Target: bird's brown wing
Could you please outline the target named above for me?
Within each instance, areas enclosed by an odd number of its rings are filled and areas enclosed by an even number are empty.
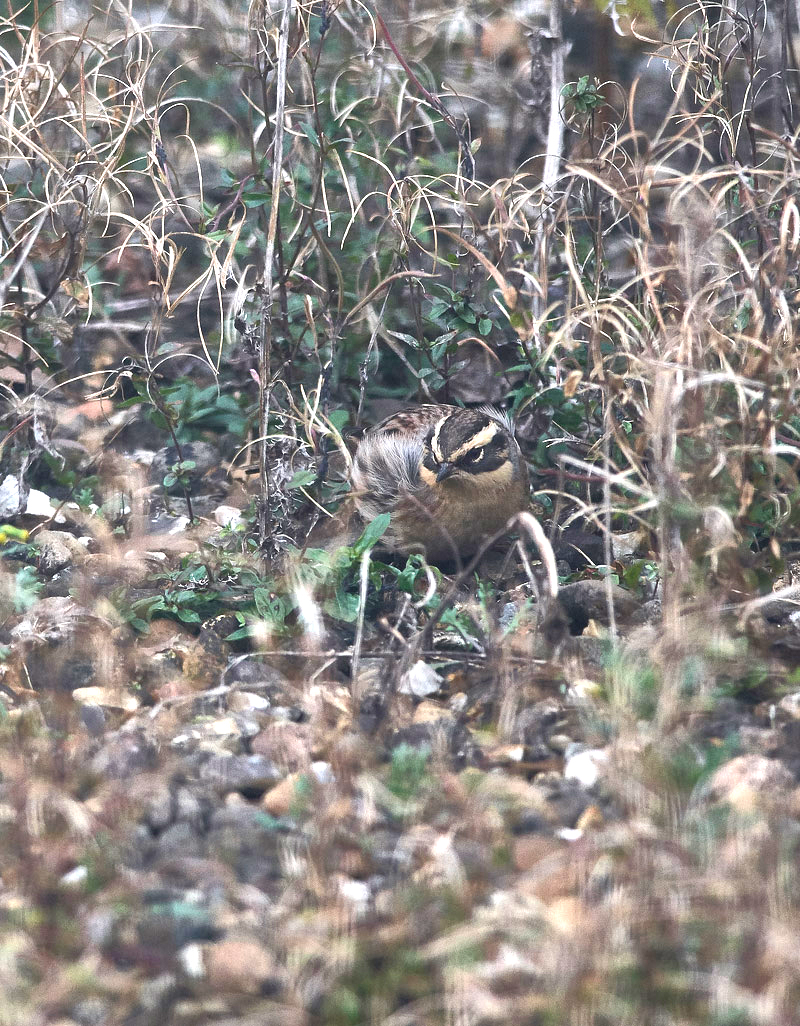
[[[376,425],[369,429],[368,434],[377,435],[407,434],[412,435],[423,433],[444,417],[456,411],[457,407],[447,405],[429,404],[424,404],[401,410],[385,418]]]

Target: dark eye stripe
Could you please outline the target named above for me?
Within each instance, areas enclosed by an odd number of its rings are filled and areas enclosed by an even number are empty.
[[[476,460],[470,458],[471,454],[461,458],[457,465],[470,474],[477,475],[496,470],[508,461],[508,453],[501,454],[490,452],[484,452],[480,458]]]

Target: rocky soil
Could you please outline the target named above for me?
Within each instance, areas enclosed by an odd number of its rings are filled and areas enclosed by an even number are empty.
[[[234,641],[242,595],[230,593],[223,614],[202,618],[202,598],[225,593],[222,567],[246,505],[212,444],[192,446],[191,522],[184,496],[167,496],[159,483],[175,456],[125,445],[126,424],[114,421],[113,483],[100,510],[29,491],[5,517],[30,538],[5,541],[0,810],[2,862],[0,978],[6,1006],[0,1021],[83,1026],[98,1024],[476,1023],[607,1022],[658,1012],[670,1023],[687,1008],[693,1022],[784,1022],[798,995],[796,854],[800,812],[800,700],[796,671],[800,621],[790,585],[780,598],[735,609],[664,611],[659,580],[645,580],[641,538],[615,538],[617,580],[642,562],[636,587],[625,587],[563,560],[558,631],[547,633],[535,570],[513,557],[492,556],[457,596],[452,624],[440,623],[427,650],[405,658],[428,614],[390,588],[371,605],[362,630],[324,615],[316,629]],[[78,424],[57,446],[78,454],[90,422]],[[716,1007],[742,1018],[709,1018]]]

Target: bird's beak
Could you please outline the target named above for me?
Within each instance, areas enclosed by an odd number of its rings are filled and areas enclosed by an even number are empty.
[[[449,462],[443,462],[439,468],[436,477],[436,482],[439,483],[452,475],[456,468],[454,464]]]

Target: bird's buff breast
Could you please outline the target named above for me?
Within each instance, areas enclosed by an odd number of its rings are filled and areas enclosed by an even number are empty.
[[[435,487],[422,490],[413,496],[404,496],[393,511],[391,533],[398,548],[407,551],[424,551],[429,559],[452,559],[456,550],[462,556],[472,554],[486,537],[502,529],[512,515],[526,507],[528,490],[523,483],[510,481],[511,473],[502,468],[482,476],[486,478],[496,475],[504,480],[484,482],[479,487],[470,479],[449,481]]]

